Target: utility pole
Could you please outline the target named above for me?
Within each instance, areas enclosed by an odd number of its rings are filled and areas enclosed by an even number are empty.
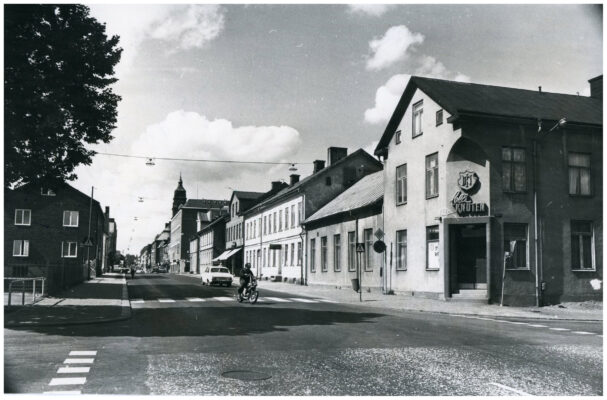
[[[89,245],[90,241],[91,228],[92,210],[92,204],[94,193],[94,188],[92,185],[91,189],[91,193],[89,211],[88,232],[86,246],[87,244],[87,256],[88,280],[92,279],[91,278],[90,267],[90,248],[91,246]]]

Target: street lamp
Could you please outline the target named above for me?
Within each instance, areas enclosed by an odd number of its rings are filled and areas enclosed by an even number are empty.
[[[538,126],[537,137],[532,140],[533,146],[532,159],[533,157],[533,197],[534,219],[534,249],[535,271],[536,306],[540,307],[542,303],[542,294],[543,286],[540,282],[540,275],[543,279],[543,269],[539,264],[540,257],[539,248],[539,218],[537,184],[539,179],[538,175],[538,141],[544,138],[551,132],[565,126],[567,122],[566,118],[563,117],[553,126],[547,132],[542,132],[542,120],[538,118]]]

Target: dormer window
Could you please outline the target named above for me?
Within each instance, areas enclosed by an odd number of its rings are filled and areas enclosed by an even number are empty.
[[[422,100],[412,106],[412,138],[420,135],[423,133],[422,128],[423,104],[423,100]]]
[[[46,196],[56,196],[56,194],[52,189],[46,188],[41,188],[41,195]]]

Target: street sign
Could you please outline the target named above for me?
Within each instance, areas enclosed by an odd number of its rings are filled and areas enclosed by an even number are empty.
[[[356,252],[360,253],[364,253],[365,251],[365,244],[363,243],[356,243]]]
[[[386,249],[386,247],[385,243],[381,240],[377,240],[373,245],[374,251],[378,253],[383,253]]]
[[[84,242],[83,241],[83,246],[88,247],[94,246],[93,245],[93,244],[89,237],[88,236]]]
[[[374,234],[377,239],[381,241],[383,238],[385,234],[381,228],[378,228],[375,232]]]

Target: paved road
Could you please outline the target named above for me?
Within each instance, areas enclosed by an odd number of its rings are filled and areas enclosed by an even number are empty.
[[[312,298],[293,298],[283,293],[264,290],[257,305],[240,304],[233,300],[236,288],[204,287],[192,276],[158,275],[140,275],[128,285],[134,315],[127,321],[94,325],[5,329],[5,392],[38,393],[53,391],[74,391],[89,394],[288,395],[602,395],[602,324],[586,322],[506,320],[390,310],[332,303]]]

